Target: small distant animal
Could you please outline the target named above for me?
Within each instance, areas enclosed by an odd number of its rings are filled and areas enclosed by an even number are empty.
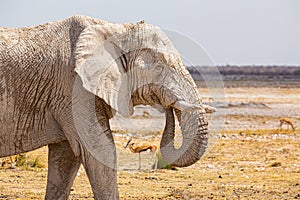
[[[149,112],[147,111],[143,111],[143,117],[150,118],[151,116]]]
[[[294,132],[296,128],[295,126],[289,118],[281,118],[279,119],[280,123],[277,130],[282,129],[283,124],[286,124],[287,125],[287,129],[289,129],[290,126]]]
[[[136,145],[133,141],[132,143],[132,139],[131,137],[124,147],[125,148],[129,147],[130,151],[133,153],[139,153],[139,166],[138,168],[140,171],[141,167],[141,157],[140,153],[145,151],[150,150],[150,152],[156,152],[157,148],[155,145],[146,144],[138,145]],[[155,163],[154,166],[156,165]]]
[[[15,163],[15,162],[12,156],[8,156],[10,157],[6,157],[2,159],[1,167],[6,167],[4,166],[10,165],[10,169],[14,169],[16,164]]]

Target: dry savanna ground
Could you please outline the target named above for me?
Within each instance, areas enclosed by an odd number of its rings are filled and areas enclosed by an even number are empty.
[[[134,117],[128,120],[119,120],[111,121],[118,152],[118,184],[121,199],[267,199],[300,199],[300,104],[300,88],[226,88],[224,92],[226,98],[214,105],[218,107],[218,112],[208,116],[211,124],[212,139],[209,152],[199,162],[189,167],[170,170],[164,169],[152,170],[151,166],[155,159],[155,155],[147,152],[142,153],[142,170],[138,170],[138,156],[123,147],[131,136],[136,143],[148,142],[152,144],[159,145],[164,119],[159,113],[148,108],[138,108]],[[43,148],[27,154],[28,163],[38,163],[37,167],[18,167],[12,170],[7,166],[0,168],[0,199],[43,199],[45,193],[47,170],[47,147]],[[93,197],[85,172],[81,167],[71,192],[70,199],[92,199]],[[285,125],[282,130],[277,130],[280,117],[289,117],[297,127],[294,132]],[[199,89],[206,102],[212,101],[211,92],[204,89]],[[178,138],[180,144],[180,134]]]

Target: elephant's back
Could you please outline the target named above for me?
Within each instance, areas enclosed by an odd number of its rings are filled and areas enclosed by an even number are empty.
[[[11,47],[15,45],[18,41],[20,38],[20,34],[18,33],[18,29],[8,28],[4,27],[0,27],[0,51],[2,54],[2,51],[7,50]]]

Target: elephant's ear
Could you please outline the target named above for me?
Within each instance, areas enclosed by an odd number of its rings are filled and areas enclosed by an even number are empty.
[[[125,117],[133,114],[133,108],[131,100],[131,95],[127,91],[128,83],[124,68],[120,59],[121,53],[114,40],[116,40],[117,34],[122,34],[127,30],[121,25],[108,23],[104,25],[96,25],[85,28],[80,36],[76,45],[76,63],[75,70],[81,79],[85,89],[101,98],[115,110]]]

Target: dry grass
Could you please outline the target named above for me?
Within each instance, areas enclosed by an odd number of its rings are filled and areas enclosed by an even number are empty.
[[[231,132],[224,132],[218,143],[207,156],[193,166],[176,170],[144,170],[140,171],[136,170],[127,170],[118,172],[118,178],[120,195],[121,199],[214,199],[287,199],[298,198],[300,194],[300,131],[293,133],[286,132],[280,137],[272,130],[259,130],[255,131],[243,130]],[[46,169],[37,169],[28,171],[20,169],[13,170],[9,169],[2,169],[0,172],[0,189],[2,197],[9,199],[42,199],[45,191],[46,173]],[[85,173],[81,173],[76,179],[71,194],[71,199],[92,199],[92,193]],[[35,152],[43,151],[43,148]]]

